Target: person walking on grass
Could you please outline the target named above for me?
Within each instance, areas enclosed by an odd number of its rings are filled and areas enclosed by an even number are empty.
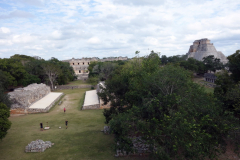
[[[44,124],[40,123],[40,131],[43,131],[43,125]]]
[[[64,108],[64,114],[66,111],[65,106]]]
[[[66,125],[66,130],[68,128],[67,124],[68,126],[68,121],[66,119],[65,123]]]

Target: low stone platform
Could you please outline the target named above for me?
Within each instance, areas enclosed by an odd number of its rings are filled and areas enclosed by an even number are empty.
[[[100,104],[99,99],[97,94],[97,90],[93,90],[89,91],[86,91],[85,99],[84,102],[82,110],[89,109],[98,109],[100,108]]]
[[[50,92],[50,93],[41,99],[30,106],[27,110],[28,113],[39,113],[48,112],[50,109],[55,103],[57,101],[61,98],[62,95],[65,95],[61,92]]]

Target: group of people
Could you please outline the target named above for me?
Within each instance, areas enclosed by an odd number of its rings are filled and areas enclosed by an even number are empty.
[[[43,131],[43,123],[40,123],[40,130]],[[68,128],[68,120],[65,121],[66,129]],[[65,114],[66,110],[64,107],[64,112]]]

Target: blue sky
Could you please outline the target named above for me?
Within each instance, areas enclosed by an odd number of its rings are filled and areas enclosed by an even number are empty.
[[[152,50],[168,56],[186,54],[194,40],[205,38],[210,39],[218,51],[222,51],[227,56],[232,54],[240,48],[240,1],[232,0],[153,0],[52,0],[0,0],[0,58],[8,58],[15,54],[23,54],[31,56],[39,56],[45,59],[55,57],[61,60],[73,58],[92,57],[124,56],[133,57],[136,50],[140,50],[140,56],[146,55]]]

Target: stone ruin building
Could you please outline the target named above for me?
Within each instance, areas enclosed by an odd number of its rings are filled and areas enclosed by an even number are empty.
[[[102,81],[98,83],[96,87],[98,89],[94,90],[86,91],[84,102],[82,108],[82,110],[91,109],[100,109],[109,108],[111,107],[111,103],[109,102],[106,104],[104,104],[104,101],[98,96],[99,95],[97,94],[102,92],[102,88],[105,88],[105,83],[106,82]]]
[[[218,78],[214,75],[216,74],[210,73],[205,73],[204,75],[205,81],[215,83],[215,80]]]
[[[53,143],[49,142],[51,141],[47,141],[43,142],[45,141],[38,139],[35,141],[33,141],[25,147],[25,152],[43,152],[48,148],[52,147]]]
[[[228,62],[227,58],[225,56],[221,51],[217,51],[213,44],[214,43],[210,43],[210,40],[206,38],[202,39],[193,41],[193,45],[191,45],[189,50],[187,54],[187,58],[191,58],[191,57],[197,60],[202,61],[204,57],[206,57],[210,55],[213,55],[215,59],[216,58],[220,59],[224,64]]]
[[[70,66],[72,66],[75,73],[78,77],[79,80],[84,80],[88,79],[88,67],[91,62],[96,61],[103,62],[110,61],[127,60],[129,59],[127,57],[123,57],[119,56],[121,57],[111,57],[100,59],[96,57],[89,58],[75,59],[73,58],[69,60],[63,60],[63,62],[69,62],[70,64]]]
[[[11,109],[15,109],[24,110],[31,106],[34,103],[45,96],[46,95],[50,93],[50,87],[44,84],[38,84],[35,83],[31,84],[26,87],[22,88],[18,88],[16,89],[12,92],[8,93],[9,96],[13,103],[11,107]]]

